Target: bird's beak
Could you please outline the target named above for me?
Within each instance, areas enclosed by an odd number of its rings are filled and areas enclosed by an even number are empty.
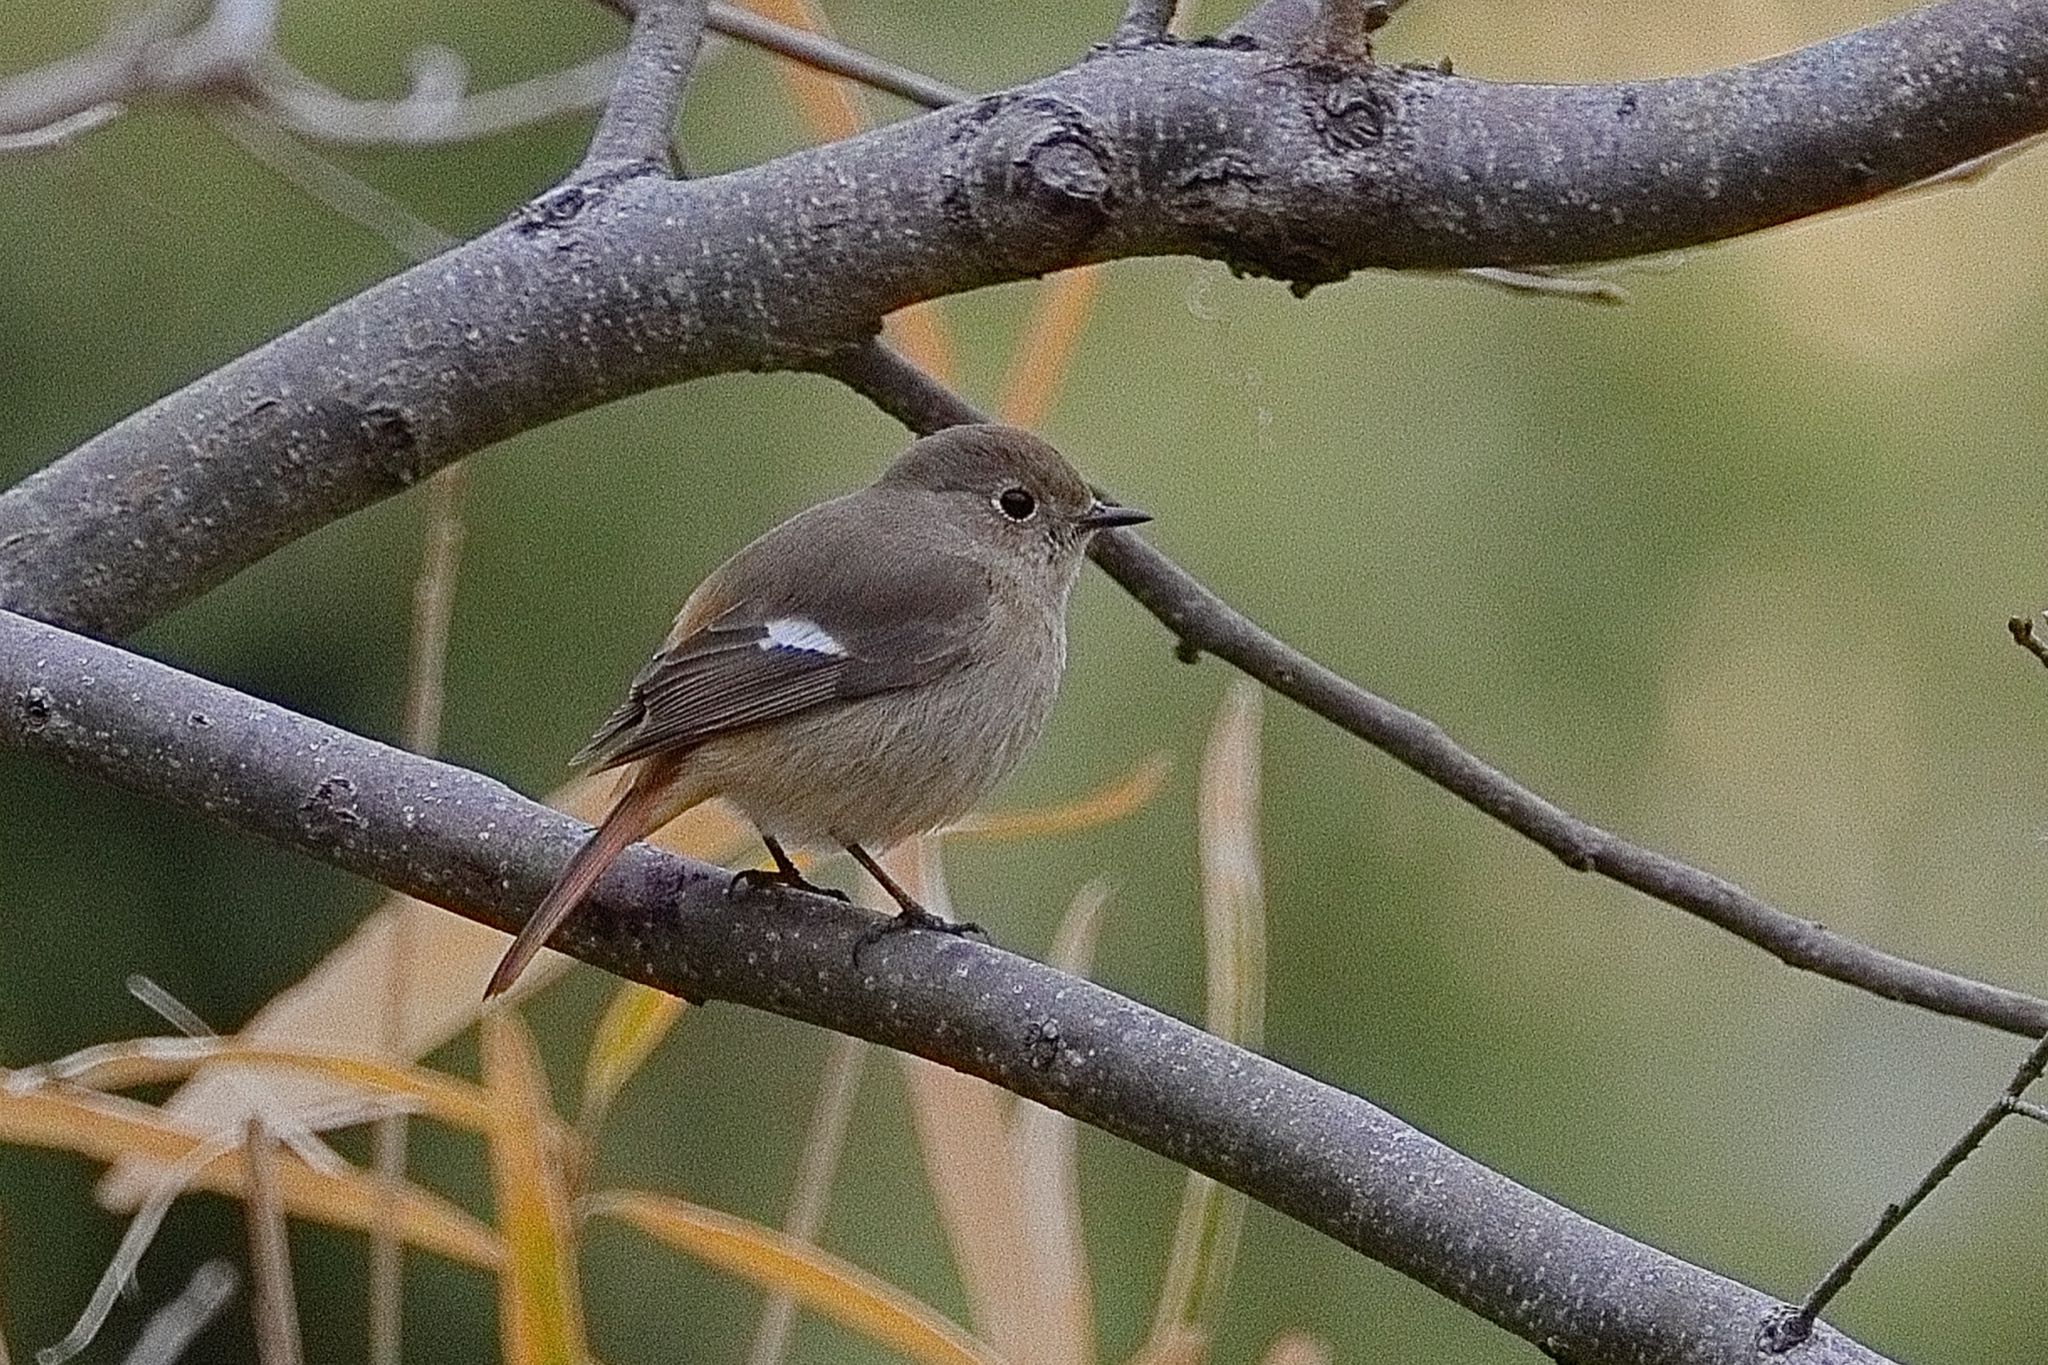
[[[1153,519],[1150,514],[1138,509],[1124,506],[1107,504],[1098,500],[1077,521],[1084,530],[1092,531],[1131,526],[1144,523]]]

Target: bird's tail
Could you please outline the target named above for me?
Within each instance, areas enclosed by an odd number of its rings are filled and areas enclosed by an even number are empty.
[[[703,799],[700,795],[677,791],[672,767],[651,765],[639,774],[601,823],[592,837],[578,850],[534,912],[519,931],[484,989],[487,1001],[509,988],[622,852]]]

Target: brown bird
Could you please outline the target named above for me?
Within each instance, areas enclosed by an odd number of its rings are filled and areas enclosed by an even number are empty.
[[[625,699],[574,761],[591,769],[629,768],[624,793],[515,938],[487,986],[486,997],[505,991],[621,852],[699,802],[721,796],[755,824],[778,871],[748,874],[808,888],[784,846],[843,847],[902,907],[889,927],[957,928],[920,907],[870,855],[959,818],[1011,770],[1044,728],[1064,666],[1066,605],[1090,536],[1150,519],[1141,511],[1103,503],[1056,450],[1028,432],[992,424],[954,427],[915,442],[872,485],[800,512],[751,543],[709,575],[686,601],[664,646],[634,680]]]

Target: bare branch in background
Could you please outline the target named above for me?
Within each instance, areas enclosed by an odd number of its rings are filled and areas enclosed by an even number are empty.
[[[412,53],[413,90],[396,101],[351,98],[306,75],[272,47],[274,16],[271,4],[222,0],[206,22],[186,26],[183,6],[158,5],[114,29],[88,51],[0,81],[0,155],[49,150],[119,118],[131,102],[153,97],[239,100],[254,114],[308,140],[355,145],[434,145],[474,140],[600,107],[616,85],[622,53],[608,53],[500,87],[470,93],[461,57],[431,44]],[[834,40],[764,18],[735,5],[711,4],[705,22],[710,29],[771,53],[875,88],[933,109],[972,98],[972,94]]]
[[[831,38],[771,21],[737,5],[714,3],[709,8],[708,26],[716,32],[760,47],[788,59],[845,78],[932,110],[974,99],[973,93],[859,50]]]
[[[1147,541],[1128,532],[1098,535],[1089,551],[1095,562],[1178,637],[1186,653],[1214,655],[1393,758],[1547,850],[1574,870],[1594,872],[1693,914],[1763,949],[1784,962],[1889,999],[2030,1037],[2048,1034],[2048,1001],[1879,951],[1791,914],[1717,875],[1621,838],[1566,811],[1463,747],[1427,718],[1371,693],[1272,635],[1214,594]],[[841,380],[917,432],[989,418],[876,341],[829,359],[819,370]]]
[[[457,240],[420,218],[410,208],[331,161],[238,101],[208,106],[207,114],[223,135],[278,176],[328,208],[379,237],[408,260],[421,262],[457,245]]]
[[[2020,1066],[2006,1089],[1944,1154],[1903,1201],[1886,1206],[1876,1225],[1829,1271],[1799,1307],[1768,1327],[1761,1341],[1773,1353],[1788,1352],[1809,1338],[1813,1325],[1832,1300],[1850,1281],[1857,1269],[1911,1213],[1973,1153],[2006,1116],[2031,1109],[2021,1097],[2048,1069],[2048,1037],[2044,1037]]]
[[[2048,641],[2044,641],[2035,624],[2035,618],[2024,616],[2015,616],[2008,621],[2008,629],[2016,644],[2048,666]]]
[[[613,51],[555,71],[489,90],[465,93],[459,82],[448,84],[446,64],[414,54],[415,90],[397,101],[359,100],[342,94],[308,77],[275,54],[268,54],[251,69],[252,100],[282,127],[307,139],[353,145],[435,145],[473,140],[595,108],[607,98],[617,78],[621,54]]]
[[[172,68],[196,69],[179,48],[184,23],[176,7],[156,3],[113,27],[99,44],[79,54],[9,78],[0,88],[0,134],[32,134],[62,125],[82,114],[165,87]]]
[[[0,154],[46,151],[61,147],[112,121],[124,112],[124,105],[108,100],[55,120],[38,128],[16,133],[0,134]]]
[[[1550,1352],[1581,1362],[1753,1365],[1758,1330],[1787,1311],[1779,1301],[1596,1224],[1442,1145],[1367,1102],[1079,978],[976,942],[931,934],[899,934],[853,957],[872,915],[826,897],[771,888],[734,890],[729,872],[638,845],[621,859],[555,946],[596,966],[684,997],[744,1003],[939,1061],[1106,1130],[1227,1184],[1388,1265]],[[0,741],[242,829],[503,929],[517,926],[588,829],[479,775],[368,740],[106,645],[0,611]],[[1884,1358],[1821,1324],[1801,1349],[1800,1365],[1873,1365]]]

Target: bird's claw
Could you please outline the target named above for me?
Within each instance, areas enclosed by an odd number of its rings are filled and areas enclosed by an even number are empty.
[[[977,922],[949,920],[911,902],[903,906],[897,913],[868,926],[861,934],[855,946],[854,957],[857,966],[863,952],[885,938],[897,933],[914,930],[925,930],[955,937],[974,935],[987,940],[986,931]]]
[[[743,888],[772,887],[792,889],[826,897],[845,903],[851,903],[846,892],[812,883],[799,873],[767,868],[750,868],[734,873],[728,889],[728,895]]]

